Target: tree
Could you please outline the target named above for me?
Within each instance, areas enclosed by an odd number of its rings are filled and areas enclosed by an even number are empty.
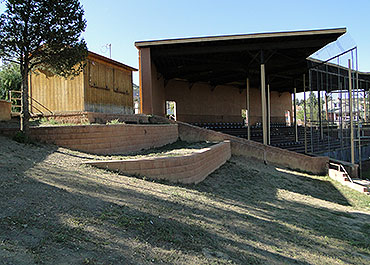
[[[319,112],[319,108],[318,99],[315,93],[314,92],[310,92],[307,99],[306,100],[306,121],[318,121],[319,119],[319,115],[318,117]],[[297,113],[297,119],[304,121],[304,101],[302,98],[301,102],[300,100],[297,105],[301,107],[299,111]],[[325,101],[324,98],[320,97],[321,113],[322,120],[326,119],[325,118],[323,114],[324,112],[324,105]]]
[[[6,10],[0,17],[0,57],[5,61],[15,62],[19,64],[22,81],[22,96],[21,129],[25,134],[28,134],[28,123],[30,116],[28,102],[29,93],[28,82],[28,78],[31,71],[37,69],[41,69],[46,70],[58,75],[66,77],[73,75],[77,75],[83,68],[83,62],[87,55],[87,47],[85,42],[81,37],[81,33],[86,29],[86,21],[83,17],[84,11],[78,0],[5,0]]]
[[[20,91],[21,87],[22,79],[19,69],[18,65],[14,63],[9,63],[2,65],[0,68],[0,99],[8,99],[8,91],[11,90],[15,90]]]

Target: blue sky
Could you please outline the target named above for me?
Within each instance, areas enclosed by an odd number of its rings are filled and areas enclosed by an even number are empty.
[[[370,0],[341,1],[323,0],[319,1],[313,0],[307,1],[297,0],[293,1],[287,0],[273,1],[265,0],[261,1],[205,0],[188,0],[184,1],[166,0],[127,1],[111,0],[103,1],[99,0],[82,0],[88,24],[87,30],[84,35],[90,50],[101,53],[105,50],[101,47],[108,43],[112,43],[112,58],[134,67],[138,68],[138,57],[137,50],[134,46],[134,41],[169,38],[263,32],[314,29],[342,27],[347,27],[349,38],[354,40],[358,47],[359,59],[359,69],[363,71],[370,71]],[[133,80],[137,83],[138,77],[136,73]],[[108,51],[104,54],[109,56]]]
[[[123,0],[82,0],[81,2],[85,10],[85,14],[88,24],[84,37],[90,50],[109,57],[109,53],[102,47],[108,43],[112,44],[112,58],[128,65],[138,68],[138,55],[137,50],[134,46],[135,41],[182,37],[219,35],[281,31],[346,27],[350,36],[346,39],[351,39],[358,45],[359,65],[359,70],[370,72],[370,0],[362,0],[347,1],[341,0],[309,0],[252,1],[228,0],[184,0],[180,1],[172,0]],[[138,74],[134,74],[134,82],[138,83]]]

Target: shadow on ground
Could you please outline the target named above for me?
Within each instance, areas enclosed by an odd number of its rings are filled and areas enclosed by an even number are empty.
[[[322,264],[334,262],[353,264],[366,264],[370,256],[370,231],[365,222],[370,220],[369,214],[350,212],[350,203],[334,186],[324,178],[306,176],[287,171],[283,172],[272,166],[234,157],[199,185],[186,186],[154,182],[124,176],[78,164],[89,156],[50,146],[24,146],[1,138],[0,153],[8,158],[1,163],[0,205],[0,257],[8,263],[17,264],[221,264]]]

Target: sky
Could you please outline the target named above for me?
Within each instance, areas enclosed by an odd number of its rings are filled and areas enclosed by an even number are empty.
[[[334,0],[293,0],[263,0],[258,1],[244,0],[139,0],[81,0],[87,21],[87,27],[83,35],[88,45],[89,50],[109,57],[109,50],[103,46],[107,44],[112,44],[112,59],[116,60],[133,67],[138,68],[138,52],[134,45],[135,41],[188,37],[221,35],[316,29],[346,27],[348,32],[343,43],[356,43],[358,50],[360,71],[370,72],[370,0]],[[134,73],[134,82],[138,84],[138,73]],[[5,10],[2,4],[0,11]]]

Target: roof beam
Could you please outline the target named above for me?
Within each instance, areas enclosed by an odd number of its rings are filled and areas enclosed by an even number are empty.
[[[312,48],[312,53],[326,44],[330,42],[330,40],[324,40],[320,39],[318,40],[310,40],[302,41],[304,40],[294,41],[285,41],[266,43],[261,43],[230,45],[225,45],[197,47],[165,47],[162,49],[154,49],[152,53],[152,58],[157,58],[163,56],[171,56],[194,55],[204,54],[227,53],[240,53],[244,51],[258,50],[281,49],[302,49]]]

